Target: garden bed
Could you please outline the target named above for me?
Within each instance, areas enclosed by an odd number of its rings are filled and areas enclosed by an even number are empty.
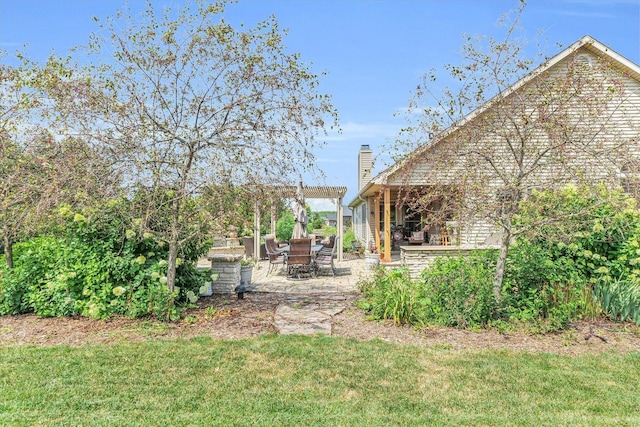
[[[32,315],[8,316],[0,317],[0,345],[34,345],[39,346],[62,345],[78,346],[88,344],[111,344],[127,341],[140,341],[154,339],[171,339],[210,336],[221,339],[239,339],[265,334],[275,333],[273,318],[277,305],[293,295],[270,293],[248,293],[243,300],[238,300],[232,295],[215,295],[199,299],[198,308],[189,310],[181,321],[166,323],[148,320],[118,318],[106,320],[97,320],[79,317],[65,318],[42,318]],[[640,328],[629,323],[597,322],[574,323],[565,332],[542,335],[530,335],[523,333],[502,334],[495,331],[481,331],[477,332],[441,327],[420,329],[404,326],[398,326],[389,321],[380,322],[367,320],[365,313],[354,305],[360,294],[345,294],[347,309],[334,317],[333,335],[361,340],[379,339],[393,343],[450,348],[454,351],[468,349],[496,348],[537,353],[551,353],[568,355],[595,354],[607,351],[629,352],[640,351]],[[590,326],[607,339],[607,343],[595,338],[583,339]],[[314,295],[304,299],[310,303],[324,296]]]

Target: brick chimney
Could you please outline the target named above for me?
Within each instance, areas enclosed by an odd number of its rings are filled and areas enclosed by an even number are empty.
[[[358,155],[358,192],[371,181],[372,177],[373,159],[372,151],[368,145],[362,145]]]

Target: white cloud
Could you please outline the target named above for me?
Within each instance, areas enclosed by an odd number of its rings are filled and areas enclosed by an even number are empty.
[[[305,199],[306,203],[310,206],[312,212],[327,211],[336,211],[336,207],[335,200],[331,199]]]

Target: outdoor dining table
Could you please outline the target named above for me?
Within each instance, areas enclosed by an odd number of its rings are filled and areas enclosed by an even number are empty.
[[[312,245],[311,246],[311,253],[314,254],[320,251],[324,246],[323,244],[314,244]],[[278,249],[280,252],[284,252],[288,253],[290,250],[290,245],[288,245]]]

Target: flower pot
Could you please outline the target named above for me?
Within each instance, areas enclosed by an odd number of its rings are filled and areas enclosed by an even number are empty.
[[[370,269],[374,269],[379,266],[380,262],[380,254],[375,253],[373,254],[365,254],[365,265]]]
[[[211,296],[212,294],[212,282],[205,282],[200,288],[200,295],[203,296]]]
[[[247,285],[251,284],[253,266],[249,265],[242,265],[240,271],[240,280],[241,284],[245,284]]]

